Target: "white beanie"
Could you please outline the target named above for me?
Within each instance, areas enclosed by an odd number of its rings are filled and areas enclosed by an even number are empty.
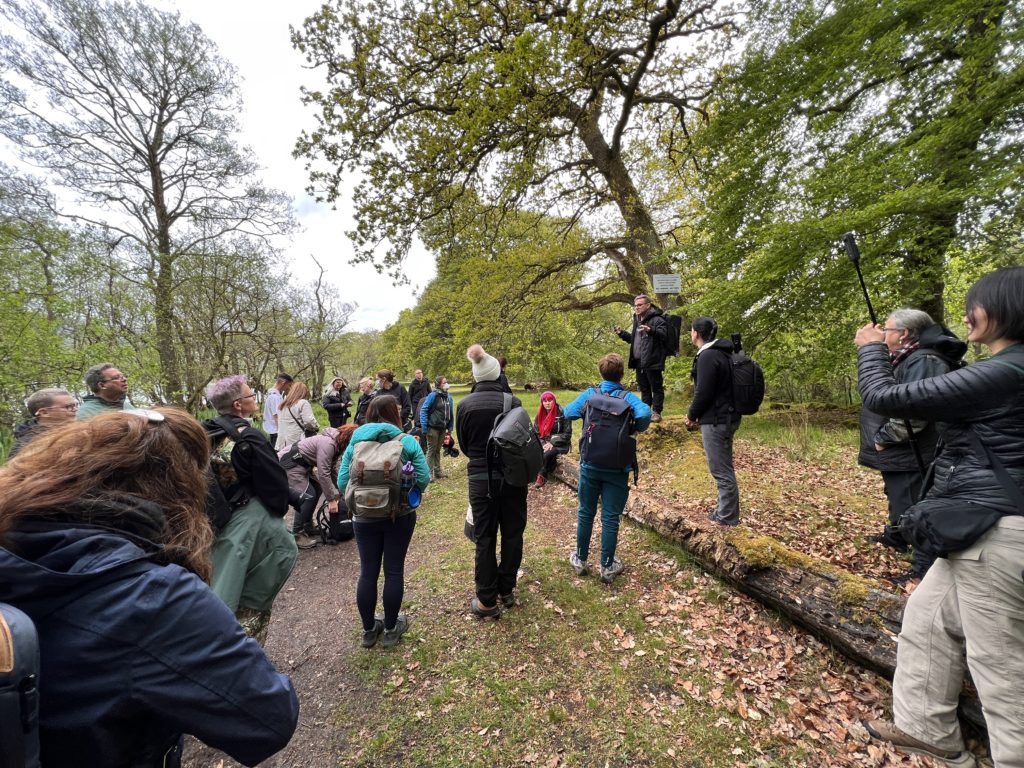
[[[487,354],[481,345],[475,344],[467,349],[466,357],[471,361],[474,380],[478,382],[483,381],[494,381],[498,379],[501,371],[499,362],[493,357]]]

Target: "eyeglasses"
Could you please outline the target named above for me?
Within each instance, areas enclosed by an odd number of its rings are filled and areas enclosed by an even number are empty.
[[[71,412],[76,412],[78,408],[78,403],[70,403],[72,404],[46,406],[38,409],[37,413],[46,411],[59,410],[63,410]]]
[[[883,333],[890,332],[897,332],[907,330],[903,328],[893,327],[881,327],[880,329]]]
[[[125,382],[127,381],[127,377],[123,375],[118,376],[105,379],[101,380],[101,383],[106,383],[116,381]]]
[[[232,402],[237,402],[241,400],[252,398],[256,398],[257,397],[256,393],[249,393],[251,394],[240,396],[242,397],[238,398],[234,401]]]

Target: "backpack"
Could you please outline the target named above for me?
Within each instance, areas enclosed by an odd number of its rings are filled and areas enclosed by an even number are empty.
[[[401,439],[403,435],[398,436],[383,443],[373,440],[365,440],[355,444],[349,466],[349,481],[344,493],[346,506],[352,515],[369,518],[395,518],[401,506],[401,470],[404,462],[402,458],[403,445]]]
[[[0,768],[36,768],[40,765],[38,724],[40,655],[37,631],[33,620],[20,610],[8,604],[0,603]]]
[[[446,417],[447,413],[447,394],[439,391],[435,396],[427,415],[427,427],[436,429],[445,427],[447,423]]]
[[[662,316],[666,323],[666,335],[664,343],[665,348],[668,354],[672,356],[680,356],[680,345],[682,329],[682,318],[677,315],[673,315],[663,314]]]
[[[734,347],[730,362],[733,410],[740,415],[751,415],[757,413],[763,401],[765,393],[765,384],[763,370],[761,366],[743,352],[739,334],[733,334],[732,338]]]
[[[229,460],[217,450],[221,439],[234,442],[238,434],[230,420],[225,417],[218,417],[204,421],[203,425],[207,430],[214,451],[207,469],[208,488],[207,503],[207,515],[215,534],[219,534],[230,520],[235,510],[249,502],[250,498],[245,488],[237,482],[237,478]]]
[[[637,481],[638,469],[633,411],[631,406],[626,400],[626,391],[622,389],[610,395],[598,391],[587,399],[584,406],[583,427],[579,445],[581,462],[600,469],[627,470],[632,469],[634,473],[634,485]]]
[[[529,415],[522,406],[512,406],[512,395],[505,393],[503,397],[503,411],[495,417],[493,427],[488,437],[486,450],[489,481],[493,469],[500,468],[503,482],[515,487],[525,487],[535,480],[543,465],[543,450]]]

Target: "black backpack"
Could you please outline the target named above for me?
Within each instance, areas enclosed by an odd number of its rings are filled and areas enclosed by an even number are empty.
[[[505,393],[503,397],[503,411],[495,417],[493,427],[487,441],[487,456],[489,481],[493,469],[500,469],[503,481],[513,487],[524,487],[533,482],[543,466],[543,449],[529,416],[522,406],[512,406],[512,395]]]
[[[207,515],[215,534],[219,534],[230,520],[235,510],[249,502],[250,496],[240,484],[235,484],[233,488],[225,481],[219,469],[212,460],[207,469],[208,488],[207,503]],[[215,447],[221,439],[235,440],[237,433],[233,428],[232,422],[227,417],[216,417],[203,422],[211,442],[211,447]]]
[[[682,318],[677,315],[673,315],[663,314],[662,316],[666,323],[666,335],[664,345],[668,354],[672,356],[679,356],[682,328]]]
[[[600,469],[626,470],[633,469],[635,484],[637,480],[638,468],[636,452],[635,427],[632,407],[626,400],[626,391],[621,389],[611,395],[596,392],[585,401],[582,433],[579,444],[581,461]]]
[[[36,768],[40,765],[38,723],[39,696],[38,692],[40,661],[38,638],[35,625],[29,616],[13,606],[0,602],[0,768]]]
[[[745,354],[742,349],[740,334],[732,334],[733,350],[731,355],[730,366],[732,382],[732,398],[733,410],[740,415],[753,415],[758,411],[764,399],[765,391],[765,383],[763,370],[759,364]]]

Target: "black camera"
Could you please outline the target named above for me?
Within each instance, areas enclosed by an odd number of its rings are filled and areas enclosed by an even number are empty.
[[[455,446],[455,441],[450,433],[446,433],[442,445],[442,450],[445,455],[452,458],[457,458],[460,454],[459,450]]]

